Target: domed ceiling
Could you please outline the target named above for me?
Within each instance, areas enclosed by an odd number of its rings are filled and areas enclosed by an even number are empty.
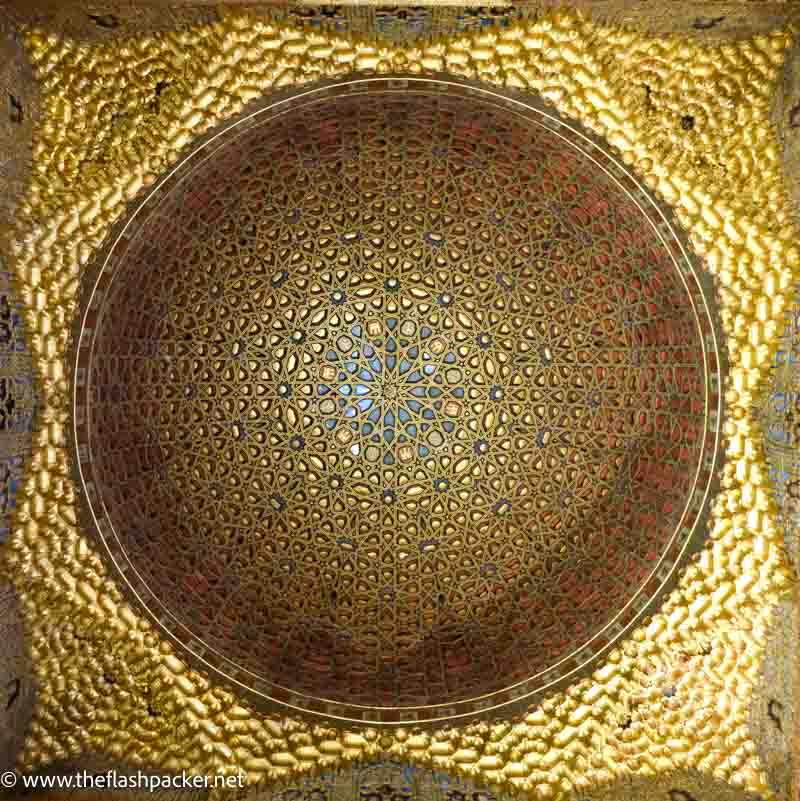
[[[247,697],[343,720],[390,724],[485,714],[543,691],[593,661],[655,603],[697,530],[716,456],[717,357],[706,304],[686,252],[660,205],[595,140],[534,102],[448,80],[362,79],[300,91],[266,103],[199,143],[175,171],[157,183],[112,234],[85,294],[74,354],[74,442],[89,527],[103,540],[128,592],[195,661],[247,689]]]

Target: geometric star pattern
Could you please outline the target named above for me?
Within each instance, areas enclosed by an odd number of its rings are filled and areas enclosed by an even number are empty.
[[[127,246],[106,253],[107,296],[86,297],[98,310],[89,330],[94,347],[86,366],[89,422],[87,442],[95,483],[125,558],[165,610],[208,648],[272,685],[332,703],[384,708],[460,704],[540,676],[602,635],[649,581],[684,525],[691,528],[698,509],[687,511],[704,454],[710,402],[704,334],[711,326],[686,284],[669,227],[664,240],[656,215],[573,138],[489,102],[427,90],[328,98],[214,140],[214,152],[176,181],[157,187],[125,233]]]

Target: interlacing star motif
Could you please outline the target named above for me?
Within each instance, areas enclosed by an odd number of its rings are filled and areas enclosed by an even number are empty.
[[[107,506],[142,575],[189,627],[237,662],[309,693],[355,703],[430,703],[498,689],[544,670],[604,625],[648,576],[669,539],[700,452],[704,383],[697,323],[671,256],[620,188],[590,161],[545,128],[523,123],[490,106],[423,96],[334,100],[233,137],[135,233],[100,329],[93,383],[124,388],[95,409],[98,466],[108,478]],[[150,467],[146,480],[132,468],[131,452]],[[125,380],[116,369],[125,354]]]

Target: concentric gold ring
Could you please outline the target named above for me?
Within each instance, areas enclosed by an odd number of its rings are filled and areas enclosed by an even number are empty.
[[[333,82],[268,100],[200,142],[116,227],[87,287],[73,361],[74,443],[90,529],[100,535],[130,594],[193,659],[247,690],[247,696],[338,719],[390,725],[495,713],[499,706],[526,702],[595,661],[656,603],[702,524],[719,452],[719,350],[701,280],[682,240],[665,211],[598,141],[533,100],[456,80],[401,77]]]

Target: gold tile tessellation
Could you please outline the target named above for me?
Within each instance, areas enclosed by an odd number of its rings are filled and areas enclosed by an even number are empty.
[[[116,42],[84,44],[30,29],[25,41],[43,91],[41,121],[36,132],[30,185],[6,242],[25,316],[41,397],[33,450],[18,498],[13,531],[0,558],[21,599],[40,695],[21,760],[27,769],[84,754],[100,755],[136,766],[207,773],[246,771],[249,782],[269,785],[382,757],[459,775],[517,798],[546,799],[596,798],[629,782],[692,774],[744,794],[772,797],[747,721],[771,611],[791,590],[792,578],[771,493],[760,428],[753,410],[764,388],[793,284],[800,276],[798,232],[792,224],[769,107],[791,33],[784,32],[708,47],[677,37],[657,38],[592,23],[576,12],[553,12],[511,26],[405,45],[323,31],[311,32],[234,12],[215,24]],[[713,277],[728,364],[724,385],[724,466],[708,521],[708,539],[659,609],[623,641],[587,676],[502,721],[456,722],[436,728],[339,727],[303,716],[261,711],[187,664],[144,616],[130,607],[84,529],[67,445],[71,424],[68,356],[83,277],[130,200],[147,191],[192,142],[267,93],[355,74],[447,75],[536,95],[610,144],[630,170],[673,210],[702,265]]]

